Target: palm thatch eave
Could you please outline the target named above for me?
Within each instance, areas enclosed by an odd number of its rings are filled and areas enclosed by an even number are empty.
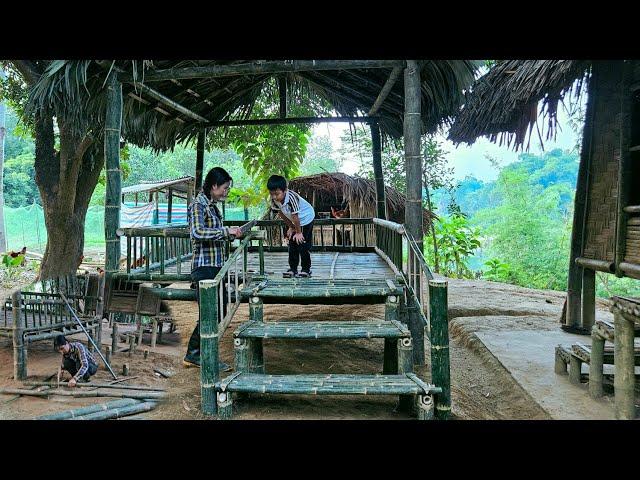
[[[545,140],[554,139],[557,131],[557,115],[558,105],[568,98],[575,104],[586,90],[591,61],[581,60],[503,60],[475,82],[465,96],[464,104],[450,128],[448,138],[455,144],[465,143],[472,145],[478,137],[484,136],[494,143],[504,144],[517,150],[525,145],[529,148],[531,136],[535,127],[541,144],[543,140],[538,123],[539,107],[546,124],[541,131],[546,132]]]

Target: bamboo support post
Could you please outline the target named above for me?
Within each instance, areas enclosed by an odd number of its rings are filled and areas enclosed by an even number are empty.
[[[116,233],[120,221],[121,187],[120,154],[120,143],[123,100],[122,99],[122,86],[116,76],[116,72],[112,71],[107,80],[106,109],[104,135],[104,149],[106,173],[105,220],[105,231],[106,251],[105,270],[107,275],[117,272],[120,255],[120,240]]]
[[[377,122],[372,122],[370,126],[372,142],[373,165],[376,187],[377,218],[386,219],[386,207],[385,190],[382,166],[381,145],[380,130]]]
[[[573,384],[579,385],[581,382],[581,374],[582,360],[572,353],[570,356],[569,377],[569,381]]]
[[[217,412],[217,404],[215,390],[214,391],[215,383],[219,381],[218,321],[218,289],[216,283],[212,280],[204,280],[199,282],[200,302],[199,301],[200,319],[201,380],[201,409],[205,415],[215,415]]]
[[[17,291],[12,294],[12,305],[13,327],[12,331],[13,337],[13,347],[14,367],[13,371],[15,380],[22,380],[26,378],[27,374],[27,348],[24,337],[24,327],[22,319],[21,299],[21,295],[19,291]]]
[[[149,350],[148,349],[144,349],[143,356],[144,359],[147,359],[149,354]]]
[[[112,350],[111,346],[106,346],[105,355],[106,362],[110,364],[111,362],[111,354]]]
[[[413,373],[413,347],[411,338],[402,338],[397,340],[397,374]],[[415,396],[409,395],[400,395],[399,397],[398,410],[403,411],[410,411],[416,401]]]
[[[397,339],[385,339],[384,346],[383,374],[396,374],[398,371],[398,356]],[[385,305],[385,321],[389,322],[398,321],[398,297],[394,296],[388,296]]]
[[[150,343],[151,348],[155,348],[156,346],[157,339],[158,333],[158,321],[156,318],[152,319],[152,328],[151,341],[151,345]],[[148,352],[148,350],[145,350],[145,359]]]
[[[263,311],[264,307],[262,299],[258,297],[251,297],[249,304],[249,320],[254,321],[263,322]]]
[[[135,342],[136,338],[134,335],[130,335],[129,338],[129,349],[128,354],[129,352],[129,357],[132,357],[133,353],[135,349]]]
[[[407,65],[404,71],[405,108],[404,117],[404,132],[405,162],[407,191],[405,207],[405,222],[407,230],[416,240],[419,248],[422,252],[423,227],[422,222],[422,155],[420,146],[421,132],[421,94],[420,69],[416,60],[407,60]]]
[[[111,349],[114,355],[117,352],[119,335],[118,330],[118,323],[115,321],[113,321],[112,332],[112,340]]]
[[[217,392],[217,398],[218,418],[223,419],[229,419],[232,417],[233,409],[232,400],[232,396],[231,392],[226,391],[224,392]]]
[[[235,369],[238,372],[245,373],[249,372],[250,363],[249,352],[250,354],[249,346],[247,340],[240,338],[235,338],[234,341]]]
[[[437,395],[435,402],[435,416],[439,419],[449,419],[451,411],[450,355],[449,350],[448,315],[448,282],[439,280],[429,280],[430,319],[431,358],[432,382],[438,387],[442,388],[442,392]]]
[[[592,398],[599,398],[603,396],[604,353],[605,339],[593,331],[592,338],[591,352],[589,366],[589,393]]]
[[[593,326],[595,322],[595,313],[596,307],[595,302],[596,292],[595,271],[584,267],[582,278],[582,327],[590,330]]]
[[[557,374],[567,374],[567,365],[562,356],[561,351],[562,346],[557,346],[555,352],[555,357],[554,372]]]
[[[123,364],[122,373],[123,371],[123,376],[129,376],[129,365],[130,364],[127,363]]]
[[[264,374],[265,370],[263,348],[263,342],[261,338],[252,338],[248,339],[249,353],[249,370],[251,373]]]
[[[634,394],[635,386],[634,363],[634,323],[626,318],[618,311],[614,311],[615,336],[614,339],[614,356],[615,370],[614,381],[615,403],[615,415],[617,419],[629,420],[635,418],[635,409]]]
[[[434,417],[434,401],[432,395],[418,395],[417,402],[418,420],[432,420]]]

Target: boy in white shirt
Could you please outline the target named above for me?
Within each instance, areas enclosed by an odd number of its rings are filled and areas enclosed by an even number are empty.
[[[270,193],[272,214],[276,214],[289,226],[286,236],[289,247],[289,270],[282,275],[286,278],[294,277],[308,278],[311,274],[311,259],[310,252],[312,244],[313,221],[315,217],[315,211],[309,203],[297,193],[287,188],[287,180],[281,175],[272,175],[267,182],[267,187]],[[299,263],[301,263],[301,273],[297,272]]]

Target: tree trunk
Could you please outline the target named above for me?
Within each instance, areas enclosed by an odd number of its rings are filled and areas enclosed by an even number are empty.
[[[48,238],[44,256],[41,264],[39,278],[43,279],[75,273],[82,260],[84,244],[84,226],[87,209],[104,162],[101,145],[87,136],[81,137],[71,134],[65,126],[63,121],[58,116],[58,124],[60,135],[60,151],[56,151],[52,117],[37,117],[35,123],[36,160],[34,166],[36,183],[39,189],[44,212]]]

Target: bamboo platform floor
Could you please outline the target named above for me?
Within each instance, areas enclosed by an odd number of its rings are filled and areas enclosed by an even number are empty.
[[[319,279],[378,279],[395,278],[394,272],[384,260],[377,254],[373,252],[311,252],[312,264],[312,277]],[[282,278],[282,273],[288,270],[288,252],[265,252],[265,272],[269,277]],[[259,257],[257,253],[250,253],[248,260],[248,271],[259,272]],[[186,260],[181,263],[181,273],[188,274],[191,270],[191,260]],[[165,268],[165,273],[177,273],[177,266],[173,264]],[[242,271],[242,258],[238,262],[238,271]],[[157,268],[153,273],[158,273]]]

